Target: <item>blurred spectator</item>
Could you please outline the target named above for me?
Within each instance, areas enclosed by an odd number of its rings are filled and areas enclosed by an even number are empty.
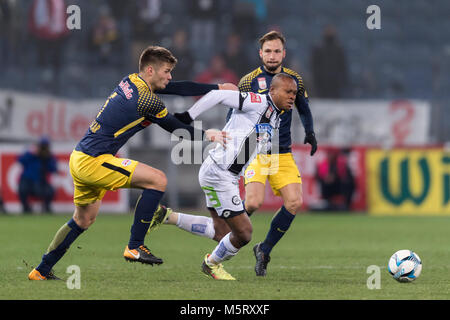
[[[252,68],[251,64],[248,58],[246,53],[242,47],[242,41],[241,36],[237,33],[231,33],[227,38],[226,46],[224,56],[226,64],[236,75],[240,77],[244,76],[246,71]]]
[[[334,26],[330,25],[324,29],[323,36],[323,43],[320,45],[313,48],[311,56],[311,64],[313,80],[313,91],[312,96],[326,98],[341,98],[344,96],[345,90],[348,90],[348,68],[346,55],[337,38],[336,30]]]
[[[64,0],[33,0],[29,16],[29,30],[31,34],[35,38],[37,46],[38,64],[44,68],[43,80],[51,86],[46,86],[54,89],[54,93],[59,93],[60,73],[63,62],[64,46],[65,40],[68,35],[69,31],[66,26],[66,21],[67,17],[66,10],[66,5]]]
[[[156,44],[160,42],[160,37],[158,27],[160,23],[161,13],[161,0],[135,0],[134,5],[135,12],[137,12],[136,18],[132,20],[133,28],[133,36],[135,40],[147,42],[147,45],[152,44]]]
[[[214,50],[216,35],[216,24],[220,23],[219,20],[219,1],[209,0],[189,0],[187,3],[189,10],[191,33],[191,43],[192,50],[196,52],[196,54],[200,60],[208,60],[211,56]]]
[[[143,50],[150,45],[160,45],[162,29],[161,18],[162,11],[161,10],[161,0],[135,0],[129,4],[132,8],[132,15],[131,26],[132,38],[130,63],[133,64],[133,69],[139,67],[135,64]]]
[[[174,33],[171,46],[169,48],[172,53],[178,60],[177,64],[172,73],[172,78],[180,80],[191,80],[192,76],[193,68],[195,61],[193,56],[188,45],[188,36],[187,32],[183,29],[179,29]]]
[[[350,210],[353,193],[355,188],[354,177],[348,163],[348,150],[336,151],[338,150],[329,150],[327,156],[323,161],[319,162],[316,173],[316,178],[320,185],[322,198],[326,203],[325,210]]]
[[[233,71],[228,68],[222,55],[217,54],[212,57],[210,63],[209,67],[195,78],[195,81],[203,83],[232,83],[237,85],[239,80],[237,76]]]
[[[245,42],[253,42],[257,38],[259,34],[263,33],[262,26],[266,25],[267,11],[266,1],[262,0],[235,0],[231,3],[233,4],[232,10],[233,14],[233,25],[234,29],[238,31]]]
[[[95,25],[94,25],[91,33],[90,42],[91,47],[95,56],[94,64],[110,64],[115,62],[114,55],[116,54],[119,40],[119,32],[115,18],[111,15],[111,9],[106,5],[99,8],[99,16]]]
[[[18,192],[24,214],[32,212],[28,197],[32,196],[38,198],[42,201],[42,212],[52,213],[51,205],[54,195],[54,189],[50,182],[50,175],[57,172],[57,162],[50,149],[50,141],[46,138],[42,138],[33,149],[26,152],[18,157],[18,161],[23,167],[23,171],[20,177],[19,184],[19,188]]]

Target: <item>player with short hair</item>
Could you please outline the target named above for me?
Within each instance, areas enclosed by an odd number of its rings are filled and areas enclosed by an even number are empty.
[[[245,191],[245,209],[249,216],[260,207],[264,200],[266,180],[268,180],[275,195],[282,197],[284,204],[276,213],[273,218],[268,232],[264,241],[255,245],[253,249],[256,259],[255,271],[257,276],[265,276],[267,267],[270,260],[270,254],[273,248],[288,230],[297,212],[302,206],[302,199],[301,176],[291,152],[291,125],[293,110],[285,111],[280,117],[278,145],[273,144],[271,154],[258,155],[250,164],[245,171],[244,175]],[[285,46],[286,40],[280,32],[270,31],[259,39],[260,46],[259,54],[263,64],[243,77],[238,85],[240,92],[267,93],[275,76],[279,74],[285,74],[291,76],[297,84],[297,94],[295,100],[295,106],[305,129],[306,136],[303,142],[311,144],[311,156],[317,151],[317,143],[313,127],[313,121],[309,105],[308,96],[301,77],[297,72],[282,66],[286,53]],[[176,225],[183,230],[219,241],[230,231],[226,225],[219,224],[207,217],[189,215],[180,213],[173,213],[165,223]],[[231,108],[227,116],[227,121],[234,111]],[[200,226],[202,228],[192,229],[192,225]],[[174,114],[182,120],[181,114]]]
[[[163,172],[146,164],[130,159],[119,158],[115,156],[119,149],[136,133],[144,129],[152,123],[156,123],[165,130],[176,134],[175,130],[181,128],[187,130],[192,138],[197,137],[225,144],[227,137],[225,132],[211,129],[204,131],[183,123],[170,114],[161,100],[154,92],[165,90],[171,79],[171,72],[178,60],[164,47],[150,46],[142,52],[139,62],[139,72],[128,75],[123,79],[110,95],[83,137],[76,146],[71,155],[69,165],[74,184],[74,198],[75,210],[72,218],[57,231],[40,264],[28,274],[28,279],[33,280],[57,279],[51,268],[60,260],[73,242],[88,228],[93,224],[99,211],[101,201],[107,190],[116,190],[120,188],[138,188],[143,190],[136,204],[130,238],[123,255],[126,260],[140,262],[146,264],[162,264],[162,260],[152,254],[143,241],[149,227],[159,223],[170,211],[158,206],[167,185],[167,178]]]
[[[255,271],[257,276],[265,276],[267,267],[270,260],[270,254],[273,248],[288,230],[296,214],[301,208],[303,201],[302,197],[301,176],[291,152],[291,126],[293,110],[289,110],[281,116],[278,151],[266,156],[256,158],[247,168],[244,175],[245,191],[245,207],[249,216],[260,207],[264,200],[266,180],[268,180],[275,195],[283,197],[283,205],[277,212],[271,222],[270,228],[264,241],[255,245],[253,249],[256,259]],[[309,105],[308,96],[301,76],[296,72],[283,66],[283,61],[286,55],[285,45],[286,41],[283,35],[276,31],[271,31],[262,36],[259,40],[260,46],[259,54],[262,61],[262,65],[242,78],[238,86],[240,91],[263,93],[267,91],[275,75],[282,73],[291,75],[297,83],[297,93],[295,101],[295,105],[305,130],[305,136],[304,143],[311,144],[311,157],[317,151],[317,143],[313,127],[313,121]]]
[[[297,84],[290,75],[280,73],[274,77],[267,95],[234,91],[211,91],[186,112],[176,116],[188,124],[202,112],[216,105],[220,104],[233,108],[233,112],[223,129],[231,134],[232,140],[227,145],[226,149],[220,145],[211,151],[201,166],[199,173],[199,182],[205,194],[207,206],[211,214],[215,231],[211,232],[211,223],[208,230],[217,237],[221,231],[226,233],[215,239],[220,242],[213,251],[205,256],[202,266],[202,271],[214,279],[223,280],[236,280],[224,269],[221,263],[235,256],[241,248],[251,241],[252,226],[249,218],[245,210],[239,194],[239,179],[241,174],[250,161],[258,154],[266,154],[270,152],[272,132],[278,127],[280,117],[284,112],[288,112],[293,106],[297,92]],[[180,219],[181,215],[188,216],[191,221],[201,219],[206,217],[174,213],[167,218],[172,221]]]

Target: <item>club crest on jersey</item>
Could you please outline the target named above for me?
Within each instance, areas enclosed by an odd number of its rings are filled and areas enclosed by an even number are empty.
[[[232,197],[232,203],[235,205],[239,205],[241,202],[241,200],[239,196],[236,195]]]
[[[124,166],[127,166],[131,164],[132,162],[132,161],[128,159],[124,159],[121,164]]]
[[[263,77],[258,77],[257,79],[259,88],[263,90],[267,89],[267,83],[265,78]]]

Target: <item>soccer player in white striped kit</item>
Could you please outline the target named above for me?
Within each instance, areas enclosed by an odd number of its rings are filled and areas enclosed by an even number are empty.
[[[190,122],[203,112],[219,104],[233,108],[233,113],[223,129],[230,135],[232,140],[228,142],[226,148],[219,145],[212,149],[200,168],[199,175],[199,182],[205,193],[207,206],[214,221],[214,237],[219,243],[210,254],[206,254],[202,265],[202,271],[213,279],[222,280],[236,280],[229,273],[224,270],[222,263],[236,255],[241,248],[250,242],[252,233],[252,224],[244,208],[239,192],[239,179],[246,167],[257,154],[270,153],[272,132],[279,126],[279,118],[282,113],[289,110],[293,107],[297,92],[297,82],[289,75],[281,73],[273,77],[269,93],[263,95],[250,92],[244,92],[224,90],[213,90],[198,101],[187,111],[178,115],[179,119],[186,123]],[[171,215],[182,215],[175,212]]]

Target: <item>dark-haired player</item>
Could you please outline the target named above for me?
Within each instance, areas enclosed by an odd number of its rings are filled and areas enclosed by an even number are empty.
[[[291,126],[293,110],[285,111],[280,118],[278,147],[273,139],[271,154],[258,155],[247,167],[244,174],[245,190],[245,210],[250,215],[260,207],[264,200],[266,179],[268,180],[275,195],[283,197],[283,205],[276,213],[273,218],[268,232],[264,241],[255,245],[253,249],[256,259],[255,271],[257,276],[265,276],[272,249],[288,230],[297,212],[301,208],[302,200],[301,176],[291,152]],[[297,72],[282,66],[286,54],[285,47],[285,38],[280,32],[272,31],[259,38],[260,46],[259,54],[263,65],[243,77],[238,86],[240,92],[250,92],[263,94],[268,92],[274,76],[281,73],[289,75],[294,79],[297,85],[297,92],[295,100],[295,107],[299,114],[305,130],[305,135],[304,143],[311,144],[311,156],[317,151],[317,143],[313,127],[313,120],[309,106],[308,97],[301,77]],[[173,213],[165,223],[175,224],[180,228],[192,233],[219,241],[230,231],[225,224],[217,223],[217,219],[180,213]],[[231,109],[227,117],[227,122],[231,115],[235,110]]]

